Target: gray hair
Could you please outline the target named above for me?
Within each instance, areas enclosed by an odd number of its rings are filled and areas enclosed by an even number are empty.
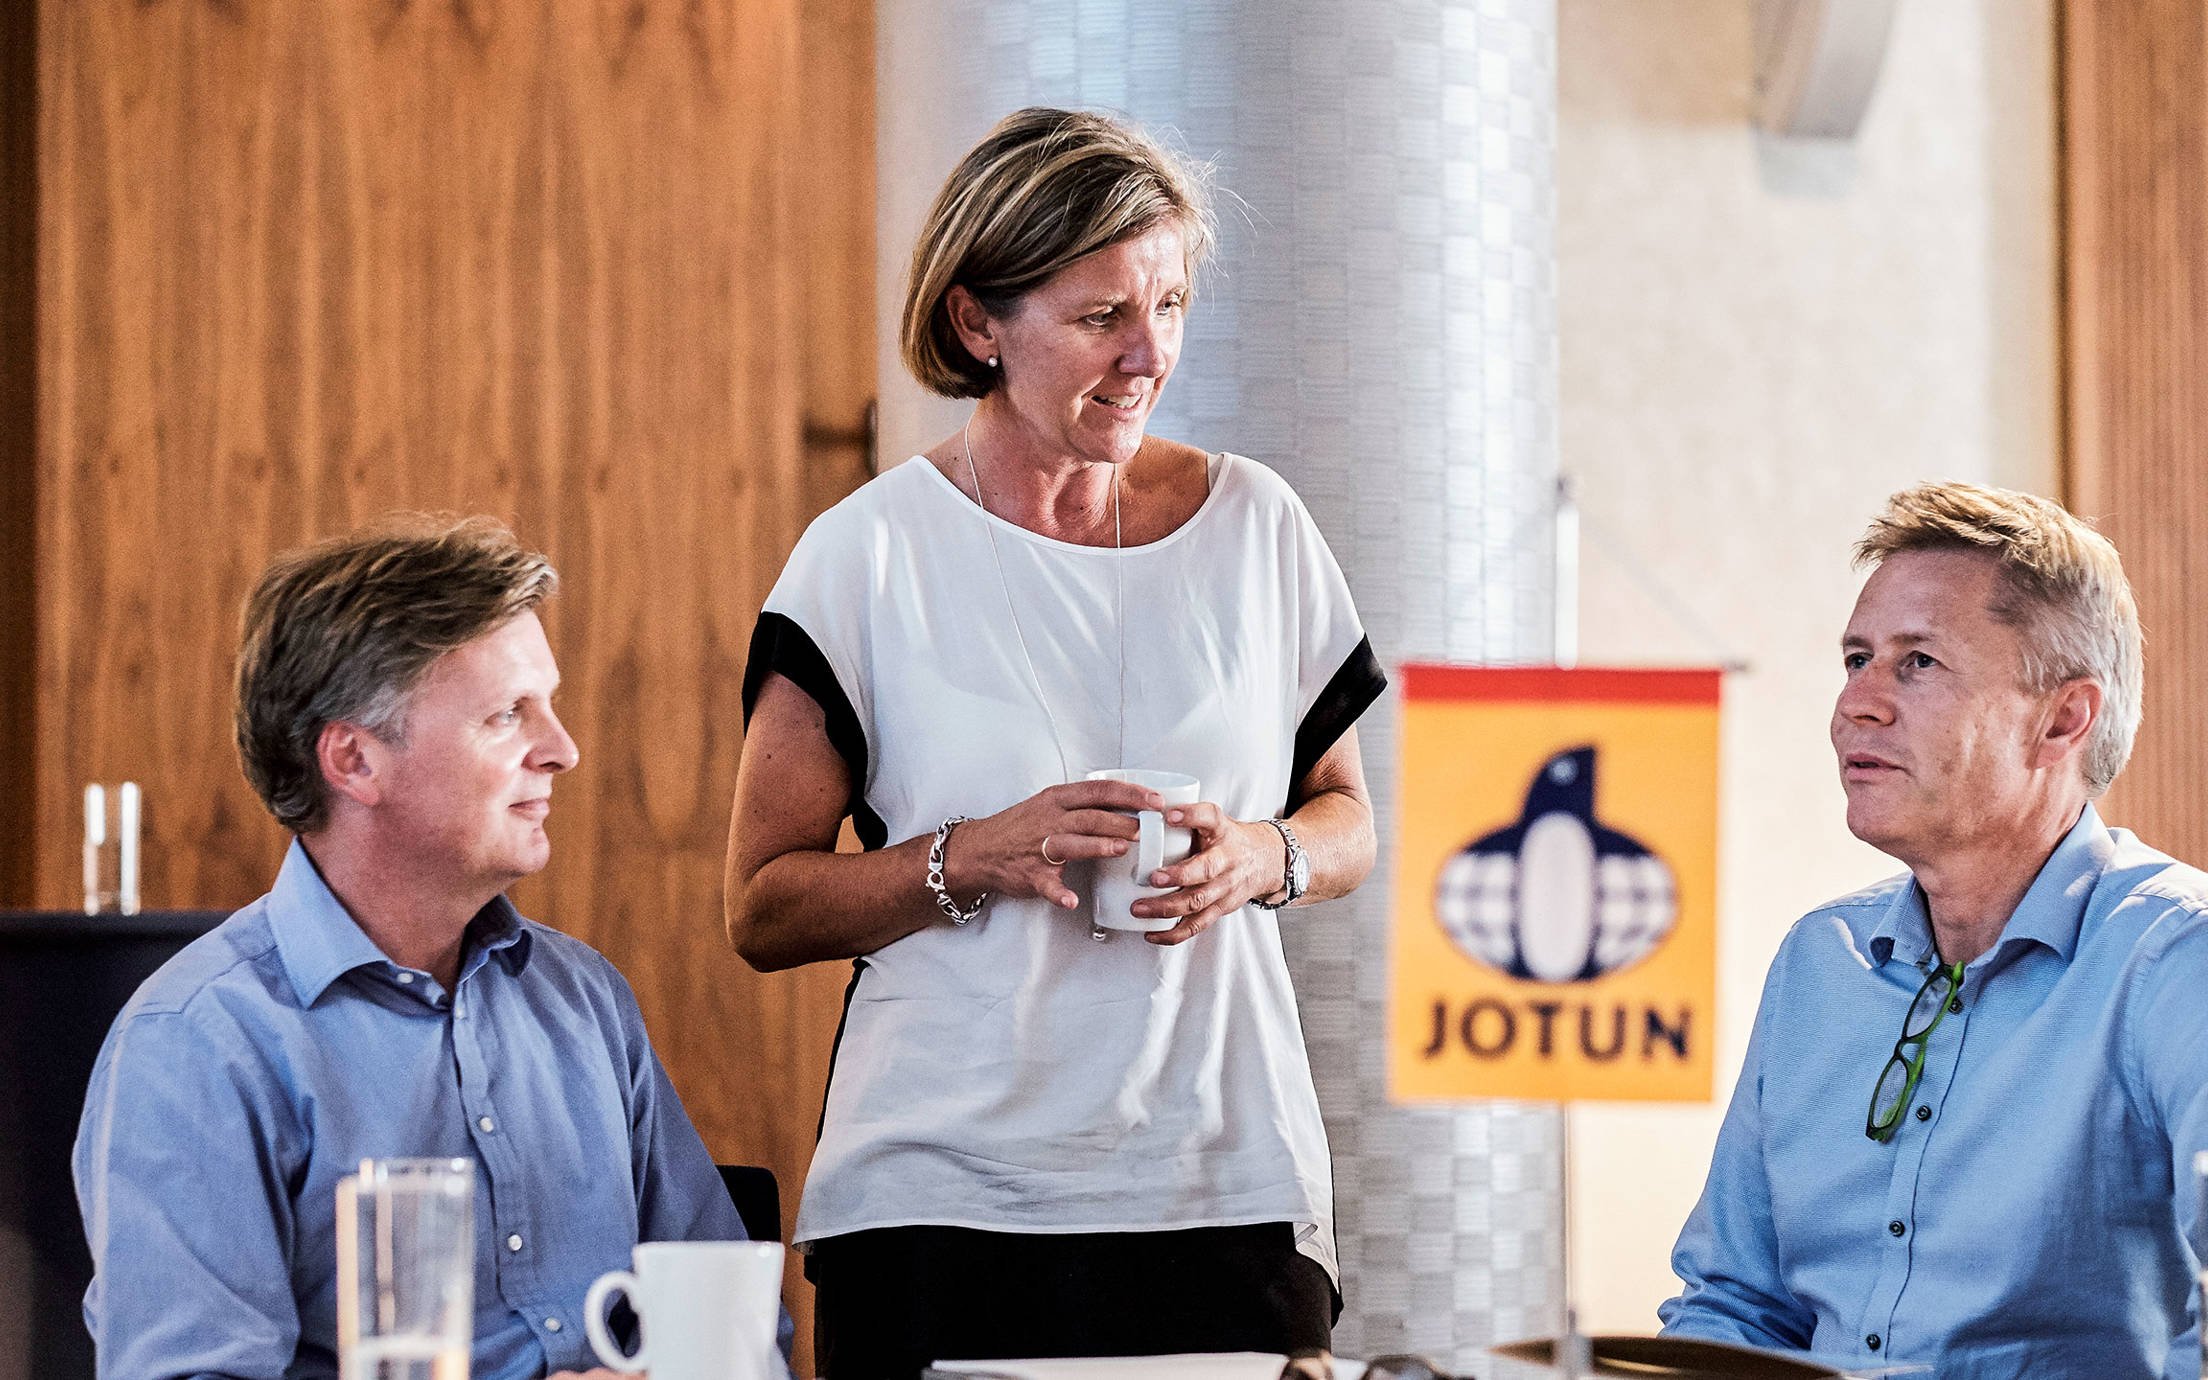
[[[2021,492],[1951,482],[1924,484],[1893,495],[1853,550],[1857,566],[1874,565],[1899,552],[1913,550],[1977,551],[1995,558],[2002,578],[1990,612],[2019,634],[2024,685],[2037,693],[2076,679],[2092,680],[2102,689],[2102,706],[2084,748],[2082,771],[2091,796],[2103,795],[2128,761],[2142,713],[2143,640],[2134,596],[2115,547],[2086,522],[2050,500]]]

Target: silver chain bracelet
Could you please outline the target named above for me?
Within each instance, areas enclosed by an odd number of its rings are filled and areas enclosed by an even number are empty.
[[[969,821],[969,817],[955,815],[946,819],[936,831],[929,851],[926,884],[937,905],[955,925],[964,926],[977,917],[990,897],[988,892],[981,893],[969,909],[961,910],[948,891],[944,875],[945,850],[949,836],[956,826]]]

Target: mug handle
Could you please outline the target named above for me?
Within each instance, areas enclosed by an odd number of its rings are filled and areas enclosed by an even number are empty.
[[[639,1278],[630,1271],[616,1270],[602,1275],[591,1287],[586,1298],[584,1317],[588,1338],[601,1363],[611,1370],[622,1372],[643,1372],[649,1370],[647,1341],[640,1333],[636,1352],[623,1355],[608,1331],[606,1320],[608,1303],[613,1294],[627,1294],[633,1309],[642,1294]]]
[[[1165,829],[1162,813],[1146,810],[1137,812],[1138,838],[1134,852],[1132,879],[1135,885],[1144,888],[1151,888],[1150,875],[1164,865],[1165,849]]]

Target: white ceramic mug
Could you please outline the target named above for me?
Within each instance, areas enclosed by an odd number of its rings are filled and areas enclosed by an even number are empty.
[[[602,1365],[619,1372],[647,1372],[652,1380],[772,1380],[780,1374],[776,1353],[784,1247],[775,1242],[655,1242],[634,1247],[634,1271],[612,1271],[600,1277],[590,1289],[585,1306],[585,1329]],[[636,1352],[623,1355],[606,1328],[606,1308],[615,1293],[625,1293],[641,1323],[641,1337]]]
[[[1185,860],[1193,850],[1193,835],[1189,829],[1167,826],[1159,811],[1132,812],[1140,834],[1126,855],[1098,859],[1095,864],[1094,923],[1101,928],[1155,933],[1173,928],[1177,919],[1137,917],[1129,909],[1136,899],[1169,895],[1176,889],[1149,886],[1149,876],[1158,869]],[[1170,806],[1192,805],[1200,799],[1199,779],[1180,773],[1131,768],[1113,768],[1090,772],[1087,779],[1120,781],[1154,790]]]

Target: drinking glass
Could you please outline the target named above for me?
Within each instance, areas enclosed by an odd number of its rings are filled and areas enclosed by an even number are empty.
[[[2194,1161],[2194,1190],[2196,1197],[2196,1212],[2208,1213],[2208,1151],[2197,1152]],[[2201,1368],[2203,1380],[2208,1380],[2208,1341],[2204,1341]],[[2208,1299],[2208,1266],[2203,1267],[2200,1276],[2204,1299]],[[2204,1332],[2204,1338],[2208,1338],[2208,1332]]]
[[[474,1262],[474,1163],[465,1159],[363,1159],[359,1173],[340,1180],[337,1190],[338,1347],[341,1380],[468,1380],[472,1337]]]
[[[137,914],[140,908],[139,883],[140,788],[134,781],[111,786],[96,782],[86,786],[83,858],[84,909],[87,916],[106,913]]]

